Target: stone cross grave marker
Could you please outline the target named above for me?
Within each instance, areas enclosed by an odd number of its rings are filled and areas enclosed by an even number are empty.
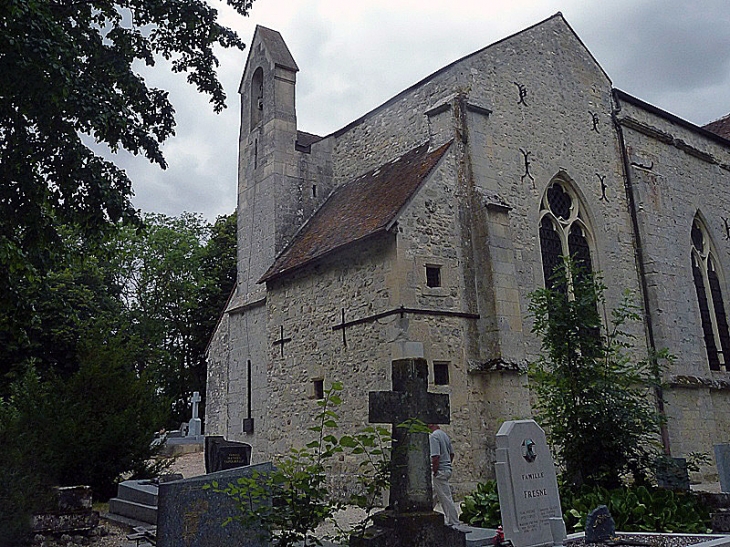
[[[496,439],[497,452],[496,473],[500,505],[505,539],[512,541],[514,547],[535,547],[561,545],[566,537],[565,524],[563,520],[554,464],[546,440],[545,433],[535,421],[531,420],[506,421],[498,431]]]
[[[369,392],[369,422],[374,423],[389,423],[393,425],[392,431],[393,445],[391,464],[390,505],[398,513],[425,511],[432,511],[432,499],[431,466],[428,435],[423,433],[410,433],[404,428],[396,426],[410,419],[417,419],[427,423],[450,424],[449,396],[445,394],[428,393],[428,369],[426,360],[421,358],[395,360],[392,364],[392,379],[393,391]]]
[[[188,430],[188,436],[196,437],[201,435],[202,431],[202,422],[198,415],[199,411],[199,406],[198,406],[202,399],[201,398],[199,392],[195,391],[193,394],[191,401],[192,401],[192,417],[189,423]]]

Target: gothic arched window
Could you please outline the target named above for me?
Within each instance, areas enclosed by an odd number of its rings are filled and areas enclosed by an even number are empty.
[[[546,288],[552,288],[551,278],[557,267],[562,264],[563,256],[571,256],[575,263],[582,267],[582,271],[586,273],[592,273],[592,265],[589,238],[584,212],[579,199],[570,186],[563,181],[558,179],[552,182],[542,200],[540,214],[540,244],[544,279]]]
[[[699,218],[694,218],[691,233],[692,248],[691,252],[692,270],[699,306],[700,316],[710,370],[723,371],[730,371],[730,338],[717,267],[717,263],[707,231]]]
[[[250,92],[251,98],[251,107],[250,111],[251,125],[251,131],[262,121],[263,107],[263,69],[259,66],[254,72],[251,82],[251,88]]]

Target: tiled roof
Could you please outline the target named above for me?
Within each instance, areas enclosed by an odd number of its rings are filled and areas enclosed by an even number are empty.
[[[724,117],[710,123],[702,127],[703,128],[727,139],[730,139],[730,113]]]
[[[447,150],[450,142],[429,153],[428,142],[408,152],[402,156],[384,165],[355,179],[336,190],[295,236],[290,244],[258,282],[268,281],[325,256],[341,248],[391,228],[401,210],[417,190]]]
[[[297,150],[304,150],[308,151],[311,149],[311,145],[323,139],[321,138],[323,137],[302,131],[297,131],[296,143],[295,143]]]

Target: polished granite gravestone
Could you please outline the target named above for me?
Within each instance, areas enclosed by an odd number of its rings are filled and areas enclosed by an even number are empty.
[[[684,458],[678,458],[665,456],[659,459],[656,466],[656,477],[658,487],[677,491],[690,492],[690,482],[687,465],[687,460]]]
[[[615,523],[607,505],[600,505],[587,515],[585,526],[585,543],[603,543],[616,539]]]
[[[238,478],[249,477],[273,471],[272,463],[266,463],[226,470],[186,479],[160,484],[158,499],[157,538],[157,547],[239,547],[243,545],[251,547],[264,547],[269,544],[253,529],[245,529],[241,523],[235,520],[224,527],[223,522],[229,517],[236,515],[238,510],[234,501],[224,493],[218,493],[202,487],[215,481],[222,488],[231,483],[235,484]]]
[[[714,445],[714,452],[719,478],[721,488],[721,492],[730,492],[730,443],[719,443]]]
[[[536,547],[561,545],[566,537],[565,525],[563,521],[554,463],[543,431],[535,421],[531,420],[506,421],[499,429],[496,439],[496,451],[497,461],[495,465],[500,506],[505,539],[510,540],[515,547]]]
[[[206,473],[210,473],[249,465],[251,460],[252,446],[246,443],[226,440],[223,436],[205,436],[205,465]]]

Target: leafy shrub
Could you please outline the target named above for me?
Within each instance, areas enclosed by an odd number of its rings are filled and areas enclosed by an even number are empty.
[[[692,494],[663,489],[640,486],[632,488],[621,488],[609,490],[601,487],[584,487],[575,493],[568,491],[561,492],[561,501],[566,526],[569,530],[580,531],[584,529],[587,515],[599,505],[606,505],[615,521],[617,530],[629,532],[706,533],[710,522],[709,510]]]
[[[345,435],[339,438],[327,431],[337,429],[339,416],[334,409],[343,402],[338,393],[343,389],[341,382],[335,382],[324,392],[325,398],[316,402],[320,408],[315,425],[309,428],[317,437],[303,448],[291,448],[288,453],[275,460],[276,469],[272,472],[255,474],[249,478],[239,478],[236,484],[221,485],[215,481],[202,488],[224,493],[234,500],[239,511],[225,520],[224,525],[236,520],[248,528],[259,530],[262,537],[281,547],[320,544],[314,533],[315,529],[333,516],[344,504],[335,500],[327,485],[327,475],[333,456],[345,452],[360,458],[359,471],[355,479],[360,490],[350,498],[349,502],[362,508],[369,514],[382,492],[389,484],[389,463],[388,452],[391,442],[390,432],[384,427],[368,427],[354,435]],[[350,533],[363,534],[370,516],[355,526],[352,532],[346,532],[336,526],[335,540],[344,542]],[[408,425],[410,431],[427,431],[424,424]]]
[[[495,528],[501,524],[501,516],[496,481],[489,479],[486,483],[478,483],[476,491],[466,496],[461,505],[462,512],[460,516],[460,520],[472,526],[486,528]]]
[[[163,424],[165,412],[151,385],[117,363],[111,354],[99,350],[94,360],[86,363],[66,381],[54,376],[48,380],[41,380],[33,367],[29,367],[22,378],[12,385],[12,395],[0,404],[0,417],[6,416],[3,434],[3,469],[7,480],[20,476],[30,483],[48,486],[71,486],[81,484],[91,486],[96,500],[105,500],[115,494],[117,482],[121,474],[130,472],[136,476],[148,476],[156,471],[148,463],[154,454],[151,444],[155,430]],[[35,508],[32,498],[27,502]]]
[[[604,300],[603,294],[606,289],[599,276],[588,272],[566,257],[551,278],[552,287],[532,292],[529,310],[534,318],[533,332],[541,337],[542,356],[529,366],[530,386],[536,396],[537,419],[546,430],[563,472],[563,479],[575,487],[585,484],[615,488],[621,485],[621,476],[630,472],[636,482],[646,482],[657,452],[655,440],[660,432],[661,416],[657,410],[659,381],[663,367],[672,358],[665,349],[651,354],[644,360],[635,360],[631,324],[641,319],[629,293],[624,293],[624,300],[611,312],[611,324],[603,325],[600,313]]]
[[[0,546],[4,547],[20,544],[30,533],[30,517],[36,509],[46,504],[50,497],[50,480],[46,473],[46,467],[42,465],[44,459],[41,447],[37,446],[25,418],[15,402],[21,400],[41,402],[46,395],[46,391],[34,375],[26,374],[26,376],[12,385],[12,392],[7,401],[0,398],[0,436],[3,440],[3,446],[0,450]]]
[[[698,497],[691,494],[656,488],[648,488],[644,486],[608,490],[602,487],[589,487],[585,486],[576,491],[565,488],[561,488],[561,502],[564,520],[569,533],[584,531],[587,515],[600,505],[606,505],[615,521],[617,530],[625,532],[702,533],[707,533],[710,521],[709,510],[701,502]],[[490,480],[477,486],[476,490],[465,498],[461,505],[462,510],[461,521],[474,526],[488,528],[495,528],[501,524],[501,518],[496,481]]]

